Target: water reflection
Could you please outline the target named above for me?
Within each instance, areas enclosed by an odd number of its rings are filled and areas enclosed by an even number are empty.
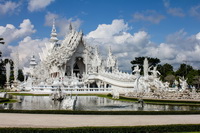
[[[128,102],[113,100],[101,97],[93,96],[78,96],[76,101],[75,110],[87,110],[106,111],[136,111],[140,110],[147,111],[183,111],[196,110],[200,110],[200,106],[185,106],[165,105],[145,104],[142,107],[141,103],[136,103]],[[63,103],[59,101],[54,101],[48,96],[16,96],[15,99],[17,99],[21,102],[15,103],[10,103],[0,104],[0,109],[7,109],[26,110],[59,110],[63,109],[62,106]]]

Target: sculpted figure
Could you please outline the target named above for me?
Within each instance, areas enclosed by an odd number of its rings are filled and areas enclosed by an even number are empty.
[[[187,86],[188,86],[187,81],[187,79],[183,79],[185,78],[183,76],[181,80],[181,77],[179,80],[181,87],[182,92],[183,91],[186,90]]]
[[[154,78],[157,78],[159,76],[157,74],[161,75],[160,74],[160,73],[161,72],[157,71],[157,66],[156,66],[152,69],[154,70],[151,70],[152,73]]]
[[[135,74],[134,75],[138,78],[140,75],[141,68],[140,70],[138,65],[136,66],[135,66],[133,71]]]

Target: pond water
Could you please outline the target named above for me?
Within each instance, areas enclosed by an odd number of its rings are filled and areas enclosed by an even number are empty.
[[[75,110],[84,110],[103,111],[137,111],[141,110],[146,111],[185,111],[196,110],[200,110],[200,106],[184,106],[168,105],[164,105],[148,104],[144,103],[143,108],[140,103],[130,102],[128,102],[113,100],[101,97],[93,96],[78,96],[76,101]],[[25,110],[63,110],[63,102],[56,101],[50,100],[52,99],[48,96],[15,96],[15,99],[17,99],[21,102],[13,103],[8,103],[0,104],[0,109],[6,109]]]

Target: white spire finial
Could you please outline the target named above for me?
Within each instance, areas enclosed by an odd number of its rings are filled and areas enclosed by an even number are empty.
[[[55,43],[59,42],[58,41],[56,30],[55,25],[55,18],[53,18],[53,23],[51,35],[50,42]]]
[[[109,55],[112,55],[111,46],[109,44],[108,49]]]
[[[72,29],[72,25],[70,21],[69,28],[70,32],[71,32],[73,28]]]

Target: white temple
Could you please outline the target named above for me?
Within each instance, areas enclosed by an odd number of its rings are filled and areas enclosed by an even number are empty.
[[[50,42],[45,44],[46,47],[42,49],[42,53],[39,53],[40,59],[41,60],[37,65],[34,54],[31,59],[29,68],[24,68],[23,72],[25,76],[25,81],[18,87],[22,90],[30,91],[34,92],[38,91],[43,92],[50,92],[54,91],[58,88],[66,92],[79,94],[80,93],[112,93],[114,98],[119,98],[119,94],[131,95],[136,94],[137,96],[145,93],[149,94],[152,92],[160,92],[167,91],[171,90],[168,83],[163,83],[158,77],[159,72],[158,72],[156,67],[152,68],[148,63],[147,59],[144,60],[144,75],[140,75],[140,70],[137,65],[134,69],[133,74],[124,73],[119,71],[116,57],[114,57],[111,51],[111,49],[109,46],[107,58],[103,60],[98,51],[97,47],[94,47],[87,45],[83,37],[83,33],[74,30],[70,24],[70,31],[65,37],[63,41],[59,45],[55,26],[55,22],[53,24],[51,35]],[[184,85],[183,92],[186,88]]]
[[[132,75],[120,72],[119,72],[116,59],[111,52],[111,48],[108,49],[108,56],[105,63],[103,60],[98,51],[97,47],[93,47],[86,44],[83,37],[83,33],[76,31],[70,26],[70,31],[59,45],[56,30],[54,22],[53,24],[50,41],[49,43],[45,44],[46,48],[42,49],[42,53],[39,53],[40,59],[42,61],[37,64],[33,54],[31,59],[29,68],[24,68],[23,72],[28,78],[24,84],[25,91],[31,88],[26,88],[27,84],[32,84],[32,89],[40,88],[45,86],[47,88],[57,86],[63,86],[60,88],[109,88],[118,87],[133,88],[133,83],[134,79]]]

